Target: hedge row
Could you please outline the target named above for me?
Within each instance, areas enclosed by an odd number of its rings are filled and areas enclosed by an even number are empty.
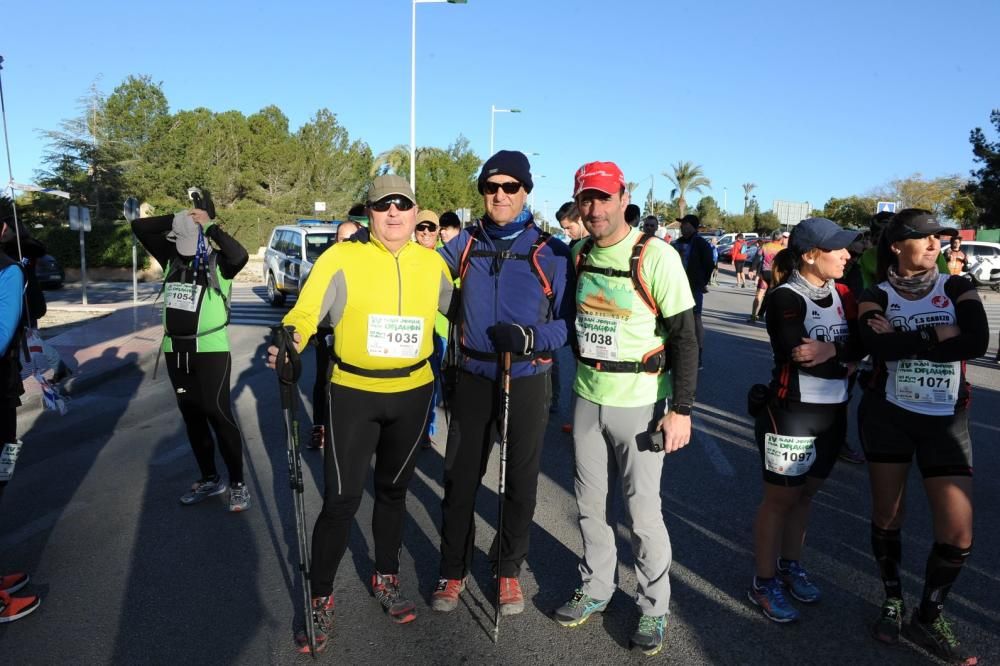
[[[233,209],[218,212],[218,217],[227,232],[234,236],[252,255],[267,242],[273,227],[284,224],[294,224],[299,216],[277,213],[264,209],[251,209],[247,210]],[[85,247],[88,266],[131,268],[133,235],[127,224],[96,223],[90,232],[85,232]],[[32,234],[45,244],[48,252],[64,267],[78,268],[80,264],[79,232],[63,227],[47,227],[32,229]],[[139,268],[147,268],[149,264],[148,256],[140,244],[138,250]]]

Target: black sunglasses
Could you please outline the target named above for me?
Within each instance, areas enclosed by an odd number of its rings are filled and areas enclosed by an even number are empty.
[[[485,194],[492,195],[496,194],[501,188],[507,195],[512,195],[516,193],[521,189],[522,185],[520,182],[514,181],[499,183],[486,181],[483,188]]]
[[[414,203],[404,197],[387,197],[375,202],[370,202],[368,207],[377,212],[387,212],[393,203],[399,211],[407,211],[414,207]]]
[[[437,231],[437,227],[434,223],[428,222],[421,222],[415,226],[416,231],[428,231],[432,232]]]

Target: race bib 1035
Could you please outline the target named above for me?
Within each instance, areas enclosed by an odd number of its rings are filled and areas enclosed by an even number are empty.
[[[411,317],[371,314],[368,318],[367,349],[368,354],[374,356],[415,359],[419,357],[423,337],[424,321],[422,317]]]

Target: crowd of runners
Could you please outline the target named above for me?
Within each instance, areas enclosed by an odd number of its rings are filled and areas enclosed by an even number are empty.
[[[583,546],[577,590],[552,614],[557,624],[573,628],[606,608],[617,587],[616,516],[608,514],[609,498],[621,487],[631,535],[639,616],[630,643],[651,656],[664,646],[670,608],[671,543],[662,514],[660,490],[664,457],[688,445],[703,347],[702,301],[718,270],[718,251],[699,234],[699,216],[684,215],[677,238],[666,239],[657,219],[642,221],[617,164],[591,161],[575,172],[571,199],[555,215],[570,245],[540,229],[526,204],[534,183],[528,159],[521,152],[501,150],[484,163],[477,182],[486,213],[463,229],[456,214],[421,210],[408,182],[395,175],[377,176],[334,243],[317,261],[279,335],[288,343],[268,347],[269,367],[294,363],[312,341],[318,351],[311,446],[324,452],[324,495],[310,538],[307,625],[297,637],[300,652],[323,651],[335,636],[333,587],[371,468],[374,488],[372,594],[394,623],[412,623],[419,611],[398,571],[407,491],[420,449],[429,443],[437,405],[450,412],[446,435],[438,583],[428,602],[434,612],[454,612],[466,586],[475,547],[475,503],[493,448],[501,449],[500,518],[488,555],[495,576],[497,619],[524,611],[520,574],[529,550],[544,432],[559,394],[556,352],[569,345],[575,357],[572,420],[574,487]],[[749,323],[764,322],[775,359],[770,380],[746,388],[760,459],[762,498],[753,521],[754,559],[745,594],[769,620],[788,623],[823,596],[802,558],[812,499],[845,451],[852,391],[863,391],[856,417],[866,458],[872,492],[871,551],[884,587],[884,602],[870,623],[872,638],[888,644],[906,638],[950,663],[975,664],[941,610],[972,548],[972,450],[965,362],[985,354],[989,333],[985,311],[972,282],[950,270],[962,258],[941,265],[941,239],[956,235],[923,209],[876,217],[865,237],[822,218],[810,218],[761,242],[750,266],[744,237],[737,235],[732,254],[738,287],[756,284]],[[210,203],[175,215],[134,220],[136,236],[164,268],[164,359],[201,476],[179,500],[188,505],[228,491],[230,512],[249,510],[252,501],[242,473],[242,441],[229,401],[231,357],[227,332],[231,280],[247,261],[247,252],[215,222]],[[902,500],[914,458],[931,508],[933,529],[920,603],[907,616],[900,577]],[[5,245],[0,260],[0,332],[17,329],[23,285],[15,256]],[[37,609],[38,598],[10,596],[28,581],[23,573],[1,578],[0,621],[10,621]],[[10,390],[4,407],[4,443],[17,441],[11,423],[17,390]],[[226,481],[215,467],[216,445],[227,469]],[[3,334],[0,343],[7,350],[17,342]]]

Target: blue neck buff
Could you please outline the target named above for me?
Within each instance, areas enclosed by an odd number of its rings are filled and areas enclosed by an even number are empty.
[[[529,209],[525,208],[516,218],[507,224],[502,226],[498,225],[487,216],[483,216],[482,221],[488,236],[494,240],[512,240],[521,234],[533,220],[532,214]]]

